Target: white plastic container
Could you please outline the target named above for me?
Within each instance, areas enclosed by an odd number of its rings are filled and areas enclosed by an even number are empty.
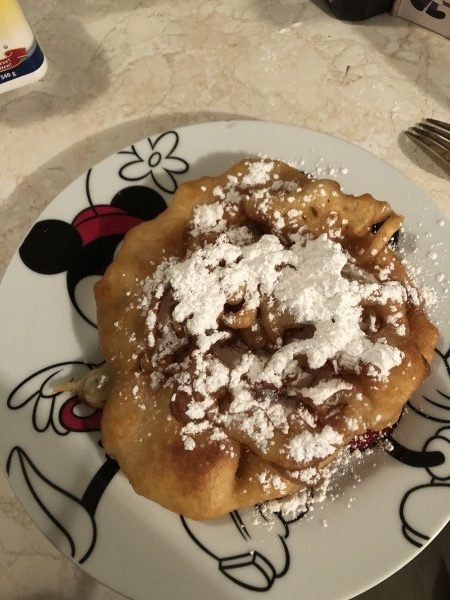
[[[17,0],[0,0],[0,93],[12,90],[38,80],[46,73],[47,63],[44,55],[36,40],[29,24]]]

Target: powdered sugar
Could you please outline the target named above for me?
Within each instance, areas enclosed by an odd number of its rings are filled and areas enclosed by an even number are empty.
[[[269,462],[287,464],[292,479],[298,473],[298,481],[310,485],[317,483],[318,471],[310,465],[331,457],[362,426],[358,419],[346,417],[340,433],[320,415],[347,399],[345,392],[353,390],[355,399],[364,399],[345,378],[347,370],[366,374],[375,380],[387,380],[391,370],[402,363],[403,353],[384,338],[377,337],[377,320],[369,315],[369,327],[363,327],[363,305],[403,305],[411,296],[411,290],[397,281],[391,281],[392,264],[367,273],[341,244],[346,219],[339,220],[336,212],[331,212],[326,222],[329,233],[314,236],[303,229],[290,236],[283,229],[303,214],[295,205],[298,182],[283,182],[274,171],[274,162],[260,161],[247,164],[249,170],[242,176],[228,176],[226,183],[211,190],[216,201],[195,208],[190,222],[188,250],[184,258],[172,257],[163,261],[144,285],[148,342],[158,360],[182,350],[180,357],[166,368],[163,378],[151,373],[152,385],[174,389],[173,402],[174,417],[181,412],[181,435],[186,451],[195,451],[198,436],[222,443],[230,436]],[[254,210],[269,220],[268,226],[259,228],[259,221],[244,226],[242,198],[247,198],[257,199]],[[263,472],[258,476],[262,487],[283,492],[283,480]],[[388,322],[400,336],[407,334],[399,313],[393,312]],[[291,207],[282,214],[272,202],[273,194],[279,194]],[[165,301],[170,308],[167,324],[158,323],[157,315]],[[325,188],[319,186],[318,195],[326,196]],[[225,359],[221,353],[225,348],[230,356]],[[256,348],[243,337],[245,332]],[[259,347],[258,336],[264,339]],[[310,372],[322,369],[319,375]]]
[[[226,227],[226,221],[223,219],[224,211],[223,205],[219,202],[214,202],[216,203],[200,205],[193,210],[191,221],[193,228],[193,236],[197,235],[205,230],[211,232],[224,231]]]
[[[211,424],[206,420],[199,423],[190,422],[184,426],[181,430],[181,434],[185,449],[189,451],[193,451],[196,446],[195,440],[193,436],[197,435],[211,428]]]
[[[262,487],[265,492],[271,491],[273,489],[282,492],[286,489],[286,484],[282,480],[279,475],[274,475],[267,472],[262,472],[257,475],[257,478]]]
[[[339,445],[343,440],[343,436],[327,425],[319,432],[313,432],[305,431],[293,438],[288,445],[288,453],[296,462],[303,463],[307,463],[318,458],[325,458],[334,453]]]
[[[263,185],[269,181],[270,177],[270,172],[273,170],[274,164],[273,162],[258,161],[253,163],[250,163],[247,174],[242,177],[242,187],[248,187],[260,185]]]
[[[323,380],[313,387],[305,387],[301,389],[302,396],[306,397],[311,399],[316,406],[322,404],[329,398],[339,391],[352,389],[352,385],[340,379],[332,379],[330,380]]]
[[[296,377],[302,395],[319,405],[338,392],[351,389],[351,385],[340,379],[325,380],[312,387],[301,387],[302,371],[296,359],[298,355],[306,356],[310,369],[320,368],[329,360],[355,370],[361,362],[368,364],[368,375],[384,380],[392,367],[401,363],[402,353],[382,340],[371,341],[360,328],[361,300],[368,297],[381,302],[403,298],[405,291],[393,281],[384,285],[351,281],[340,273],[349,260],[340,244],[323,235],[311,240],[299,238],[287,249],[275,235],[264,235],[257,241],[244,246],[231,243],[226,234],[220,234],[214,243],[206,244],[194,250],[184,260],[170,259],[160,264],[151,280],[146,281],[145,288],[150,304],[170,290],[174,301],[172,317],[177,323],[183,323],[198,348],[191,353],[196,365],[194,377],[182,372],[174,376],[180,390],[193,396],[185,410],[186,416],[193,421],[204,419],[208,410],[214,405],[214,396],[219,388],[228,387],[232,400],[226,415],[215,415],[221,426],[238,428],[263,452],[267,452],[276,430],[288,431],[287,416],[292,408],[287,401],[276,402],[269,396],[259,397],[251,390],[256,383],[281,388],[286,377]],[[250,352],[243,353],[241,360],[231,368],[207,353],[216,343],[229,337],[230,333],[219,329],[220,320],[228,301],[237,296],[242,297],[243,310],[254,310],[260,307],[263,298],[270,298],[297,323],[313,326],[313,337],[284,344],[270,356],[258,356]],[[286,450],[296,462],[302,463],[331,455],[342,440],[342,436],[327,426],[321,430],[302,433],[293,439]],[[194,223],[215,228],[223,215],[219,207],[213,205],[211,212],[197,212]],[[159,342],[160,358],[180,346],[180,337],[169,331],[167,325],[163,327],[164,343]],[[192,449],[196,430],[188,429],[188,424],[181,430],[187,449]],[[149,311],[147,317],[149,328],[155,324],[155,312]],[[306,419],[312,429],[316,426],[313,419]],[[154,337],[149,333],[149,345],[154,345]]]
[[[343,482],[350,480],[353,484],[350,489],[354,489],[361,479],[357,469],[363,460],[373,453],[373,449],[369,448],[362,452],[358,450],[352,451],[347,448],[339,451],[331,463],[320,469],[312,467],[300,471],[299,481],[304,482],[308,487],[276,500],[267,501],[259,508],[265,519],[260,524],[271,523],[271,514],[280,513],[284,519],[290,521],[298,518],[308,512],[309,518],[313,519],[313,512],[315,508],[327,499],[334,501],[347,493]],[[355,498],[348,498],[349,505]],[[255,522],[260,523],[256,515]]]
[[[399,282],[387,282],[383,284],[364,284],[344,278],[341,272],[349,260],[339,243],[331,240],[325,234],[305,242],[298,240],[288,250],[275,235],[263,235],[258,241],[243,247],[230,243],[225,235],[220,235],[216,242],[197,249],[183,261],[167,261],[159,266],[153,279],[146,283],[146,291],[150,295],[161,285],[170,286],[175,302],[173,317],[179,323],[185,322],[188,332],[197,338],[197,344],[204,352],[216,341],[219,319],[229,298],[243,293],[244,308],[251,310],[260,306],[262,297],[273,297],[284,311],[291,315],[295,322],[313,324],[315,331],[312,338],[287,344],[278,350],[265,366],[262,380],[278,386],[294,358],[300,354],[306,355],[310,368],[320,368],[327,360],[334,359],[348,367],[355,368],[359,362],[370,364],[375,377],[385,378],[392,367],[401,363],[401,352],[385,343],[370,341],[360,328],[361,309],[359,304],[363,298],[371,298],[380,303],[404,301],[406,292]]]

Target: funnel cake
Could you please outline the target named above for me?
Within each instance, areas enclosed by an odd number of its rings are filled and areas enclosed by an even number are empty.
[[[199,520],[215,518],[237,508],[282,497],[320,482],[322,469],[357,437],[395,425],[408,398],[419,388],[428,373],[438,332],[424,314],[422,300],[390,242],[404,220],[387,204],[367,194],[357,197],[344,194],[336,181],[314,179],[282,162],[267,160],[244,160],[222,175],[182,184],[168,209],[156,219],[133,228],[95,290],[100,341],[111,376],[111,386],[101,419],[102,439],[106,452],[117,460],[136,492],[171,510]]]

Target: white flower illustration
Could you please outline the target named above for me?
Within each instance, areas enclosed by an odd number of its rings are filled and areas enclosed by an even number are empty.
[[[128,181],[137,181],[145,178],[150,177],[155,185],[165,192],[170,193],[174,193],[177,188],[177,182],[174,175],[185,173],[189,167],[188,163],[183,159],[173,154],[177,147],[179,139],[178,134],[174,131],[169,131],[159,135],[154,141],[150,138],[138,144],[132,145],[130,150],[124,150],[118,153],[121,154],[130,155],[134,158],[122,166],[119,172],[120,177]]]

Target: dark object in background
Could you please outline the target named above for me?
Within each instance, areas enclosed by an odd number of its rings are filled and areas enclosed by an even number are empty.
[[[352,21],[357,21],[366,19],[391,10],[393,4],[393,0],[326,0],[327,3],[334,15],[340,19]]]

